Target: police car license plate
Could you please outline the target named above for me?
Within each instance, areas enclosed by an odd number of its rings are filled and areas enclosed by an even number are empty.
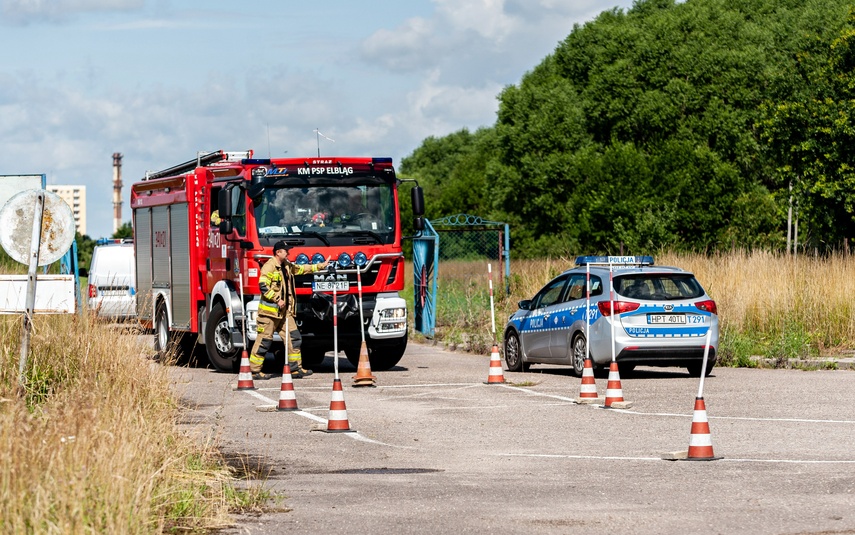
[[[647,320],[648,324],[686,324],[686,319],[685,314],[647,314]]]
[[[349,281],[337,281],[333,282],[332,281],[328,282],[313,282],[313,291],[347,291],[349,288]]]

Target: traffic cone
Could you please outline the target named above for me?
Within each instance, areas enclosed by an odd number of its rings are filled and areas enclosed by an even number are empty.
[[[719,459],[714,456],[705,404],[703,397],[697,397],[695,401],[687,460],[714,460]]]
[[[286,360],[283,370],[282,379],[279,402],[277,410],[280,411],[294,411],[299,410],[296,400],[291,373],[290,367]]]
[[[372,375],[367,347],[365,342],[363,340],[361,347],[357,369],[357,374],[353,377],[354,381],[352,386],[356,387],[369,386],[375,386],[376,377]]]
[[[484,384],[500,384],[505,383],[502,364],[499,353],[498,346],[494,343],[492,348],[488,379],[488,381]]]
[[[347,416],[345,403],[340,379],[334,379],[333,388],[329,412],[328,424],[326,432],[353,432],[350,428]]]
[[[242,355],[239,371],[237,390],[255,390],[254,382],[252,378],[252,374],[249,361],[249,358],[246,350],[244,348]]]
[[[618,366],[617,361],[612,361],[610,365],[604,405],[607,408],[628,408],[631,404],[625,401],[623,397]]]
[[[580,394],[578,402],[581,403],[594,403],[599,399],[597,391],[593,368],[592,359],[589,357],[584,360],[583,371],[581,381]]]

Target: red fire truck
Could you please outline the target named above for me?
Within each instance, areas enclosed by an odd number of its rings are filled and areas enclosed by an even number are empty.
[[[399,362],[405,350],[408,335],[406,302],[397,293],[404,287],[404,263],[398,189],[403,180],[397,178],[390,158],[330,157],[256,159],[251,152],[217,151],[154,173],[132,186],[131,198],[137,278],[137,312],[144,327],[154,330],[156,351],[191,351],[197,344],[204,345],[210,362],[221,371],[237,371],[243,347],[254,342],[259,292],[258,280],[261,266],[272,254],[272,245],[282,239],[291,246],[288,259],[299,264],[318,263],[330,257],[335,268],[297,277],[297,323],[301,332],[303,365],[318,364],[333,347],[333,314],[338,314],[338,347],[356,365],[364,332],[372,369],[387,370]],[[411,190],[415,229],[424,229],[422,189],[417,185]],[[357,276],[361,279],[363,324],[360,320]],[[333,311],[333,290],[337,291],[337,310]]]

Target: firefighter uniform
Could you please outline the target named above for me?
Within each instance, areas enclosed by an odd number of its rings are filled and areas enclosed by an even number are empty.
[[[308,265],[299,265],[291,263],[287,258],[288,246],[283,240],[274,244],[273,256],[262,266],[259,279],[261,298],[258,309],[257,324],[257,335],[249,358],[251,370],[254,378],[265,379],[270,376],[261,372],[264,359],[272,344],[274,333],[278,332],[285,344],[286,353],[292,376],[298,379],[313,372],[302,368],[301,351],[301,336],[296,324],[296,297],[294,276],[317,271],[326,267],[327,263]]]

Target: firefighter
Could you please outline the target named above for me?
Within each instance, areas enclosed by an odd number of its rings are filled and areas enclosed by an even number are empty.
[[[260,380],[269,379],[272,375],[261,372],[264,359],[272,343],[274,333],[278,332],[285,344],[286,354],[293,378],[301,378],[307,375],[311,375],[313,371],[302,368],[301,351],[300,353],[301,336],[296,324],[296,297],[294,276],[325,269],[328,265],[329,261],[311,265],[297,265],[289,261],[287,257],[289,246],[283,241],[277,241],[273,247],[273,257],[262,266],[259,279],[259,286],[261,293],[261,300],[258,307],[257,334],[249,360],[253,379]],[[286,332],[286,325],[290,332]]]

